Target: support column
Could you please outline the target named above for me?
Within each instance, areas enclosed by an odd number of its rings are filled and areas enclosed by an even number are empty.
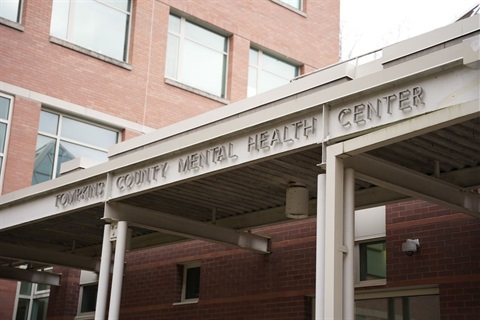
[[[354,251],[355,229],[354,225],[355,209],[355,174],[354,170],[350,168],[345,168],[344,197],[344,244],[347,248],[347,251],[344,255],[344,272],[343,279],[344,283],[343,302],[343,319],[349,320],[353,320],[355,312],[354,307]]]
[[[317,213],[316,236],[316,276],[315,299],[315,319],[322,319],[324,315],[324,295],[325,273],[324,275],[325,267],[325,204],[326,182],[326,174],[319,174],[317,178]]]
[[[111,261],[111,243],[110,238],[111,224],[105,224],[104,229],[100,267],[98,285],[97,299],[96,304],[95,319],[100,320],[105,318],[106,308],[108,293],[110,271]]]
[[[109,310],[109,320],[118,320],[119,316],[121,296],[123,279],[126,245],[127,237],[127,225],[128,225],[126,221],[119,221],[117,225],[117,234],[115,250],[114,266],[113,271],[111,292]]]
[[[319,319],[328,320],[332,320],[343,319],[343,254],[346,250],[343,244],[343,216],[344,166],[343,159],[337,156],[343,154],[343,143],[340,143],[327,147],[326,178],[326,186],[327,184],[325,199],[326,210],[325,223],[325,266],[324,275],[325,279],[324,294],[324,315]]]

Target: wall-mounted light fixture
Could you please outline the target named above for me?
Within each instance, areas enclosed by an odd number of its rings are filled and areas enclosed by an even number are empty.
[[[402,251],[408,256],[412,256],[417,250],[420,245],[419,239],[408,239],[403,243],[402,244]]]
[[[299,219],[308,217],[309,201],[309,193],[307,187],[303,184],[291,182],[287,188],[286,193],[286,200],[285,213],[288,218]]]

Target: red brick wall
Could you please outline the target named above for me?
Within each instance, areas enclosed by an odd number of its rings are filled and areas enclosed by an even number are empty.
[[[305,319],[306,315],[310,314],[311,302],[306,296],[315,293],[315,220],[310,219],[305,221],[293,222],[290,227],[285,225],[266,228],[254,232],[268,234],[273,240],[273,253],[266,255],[248,252],[244,250],[198,241],[189,242],[131,253],[127,257],[122,298],[121,319],[181,319],[185,318],[206,319],[224,319],[228,318],[249,319]],[[193,260],[201,260],[201,273],[200,298],[198,304],[188,305],[172,305],[180,300],[179,284],[181,277],[177,264]]]
[[[440,290],[440,298],[442,319],[477,319],[480,312],[480,219],[473,217],[421,201],[411,201],[404,203],[388,206],[387,211],[386,229],[387,253],[387,283],[389,287],[420,285],[438,285]],[[401,250],[401,244],[407,239],[416,239],[420,239],[420,248],[413,256],[407,257]]]
[[[77,313],[80,286],[79,288],[80,271],[78,270],[59,267],[54,267],[53,272],[61,274],[61,279],[60,286],[55,287],[51,287],[47,313],[47,319],[52,320],[73,320]]]
[[[14,310],[15,298],[17,286],[17,281],[12,281],[0,279],[0,319],[6,319],[11,320]]]

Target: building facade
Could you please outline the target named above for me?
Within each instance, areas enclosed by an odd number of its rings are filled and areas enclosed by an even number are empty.
[[[59,176],[61,163],[80,156],[87,158],[89,164],[106,161],[108,146],[209,111],[288,82],[294,77],[337,62],[339,53],[339,1],[153,1],[54,1],[20,0],[0,2],[1,79],[0,96],[2,107],[2,150],[0,154],[0,190],[3,195]],[[45,286],[20,289],[15,281],[2,281],[0,319],[43,319],[48,299],[48,318],[74,316],[83,313],[78,309],[79,277],[74,269],[62,270],[64,284],[58,289],[45,290]],[[73,296],[63,296],[64,290],[70,291],[73,285]]]
[[[24,281],[1,281],[1,318],[9,319],[103,319],[107,310],[110,319],[315,319],[475,319],[480,311],[480,236],[478,178],[480,144],[478,82],[478,40],[480,27],[475,17],[380,51],[382,58],[362,64],[359,58],[301,76],[336,61],[338,53],[338,1],[273,1],[252,2],[139,1],[38,4],[34,1],[22,1],[15,14],[2,18],[2,55],[9,72],[2,72],[1,87],[4,129],[1,239],[2,277]],[[98,32],[107,27],[90,22],[96,32],[76,34],[92,12],[110,20],[124,36]],[[292,193],[306,195],[299,208],[288,203]],[[273,89],[299,75],[293,83]]]

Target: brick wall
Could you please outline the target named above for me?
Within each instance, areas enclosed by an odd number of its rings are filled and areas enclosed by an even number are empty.
[[[72,320],[77,314],[79,294],[79,288],[80,271],[78,270],[59,267],[54,267],[53,272],[61,274],[61,279],[60,286],[51,287],[47,313],[47,319],[52,320]]]
[[[15,300],[15,296],[17,287],[17,281],[12,281],[0,279],[0,319],[11,319],[14,311]]]
[[[480,220],[473,217],[421,201],[411,201],[393,205],[387,207],[386,233],[387,249],[387,283],[389,287],[420,285],[439,285],[442,319],[476,319],[480,313]],[[401,250],[401,244],[407,239],[416,239],[420,239],[420,248],[413,256],[407,257]]]

